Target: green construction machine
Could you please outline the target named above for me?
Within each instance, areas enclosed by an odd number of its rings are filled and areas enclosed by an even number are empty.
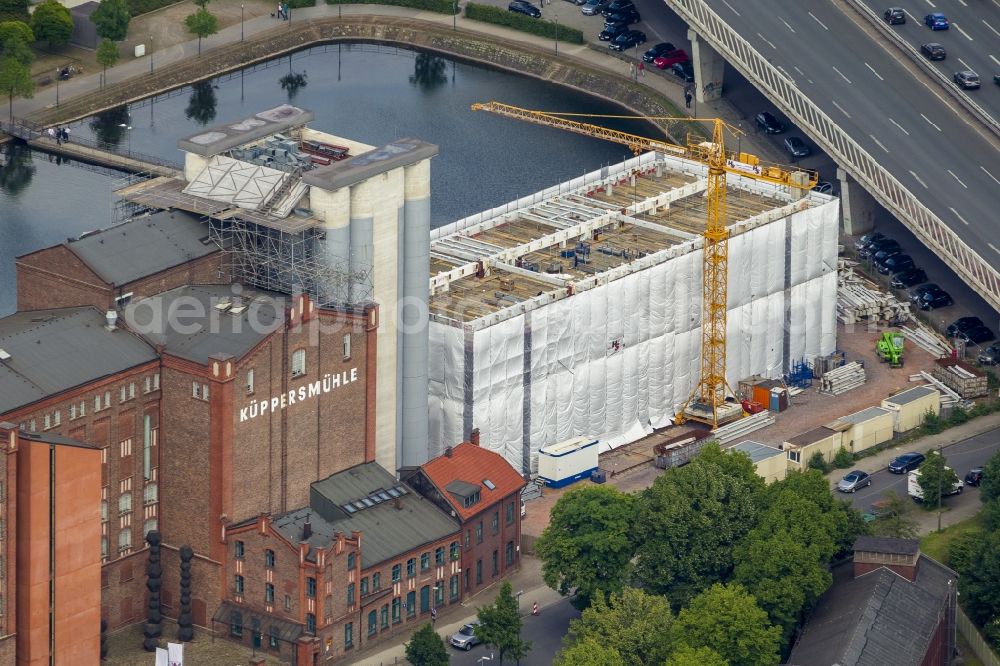
[[[903,366],[904,344],[904,334],[898,331],[886,331],[876,340],[876,350],[881,360],[888,363],[891,368],[899,368]]]

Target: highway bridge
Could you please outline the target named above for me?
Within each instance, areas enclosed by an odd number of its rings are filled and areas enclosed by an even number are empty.
[[[993,73],[1000,74],[1000,35],[990,36],[1000,28],[1000,0],[977,0],[956,12],[961,0],[933,10],[926,0],[885,0],[904,7],[911,15],[899,35],[888,35],[877,19],[885,8],[869,0],[772,0],[766,4],[718,0],[664,0],[690,27],[699,95],[709,98],[724,88],[722,58],[740,72],[834,160],[843,173],[842,194],[847,215],[865,206],[864,190],[885,207],[952,268],[995,309],[1000,311],[1000,130],[996,118],[1000,103],[1000,91],[993,82]],[[948,44],[949,58],[943,66],[921,63],[915,49],[928,40]],[[984,89],[962,93],[949,83],[952,70],[978,68]],[[929,11],[946,11],[955,19],[954,30],[933,32],[922,26],[922,16]]]

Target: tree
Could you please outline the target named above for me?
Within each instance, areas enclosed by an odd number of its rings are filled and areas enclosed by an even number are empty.
[[[615,649],[603,644],[595,638],[587,637],[568,645],[558,652],[553,662],[553,666],[625,666],[625,662]]]
[[[1000,498],[1000,452],[997,452],[988,459],[984,466],[984,471],[983,478],[980,485],[980,497],[983,504],[987,503]]]
[[[959,480],[956,473],[952,470],[946,467],[946,457],[938,451],[932,451],[924,462],[919,467],[918,483],[923,494],[923,504],[929,508],[939,508],[945,495],[950,493]]]
[[[218,31],[218,22],[215,16],[202,7],[196,12],[187,16],[185,20],[185,24],[190,32],[198,36],[198,53],[200,56],[201,50],[201,42],[204,37],[214,34]]]
[[[728,662],[714,650],[708,647],[704,646],[697,648],[692,648],[685,644],[681,644],[666,661],[664,666],[730,666]]]
[[[22,21],[27,22],[30,18],[29,9],[29,0],[0,0],[0,21]]]
[[[485,643],[498,651],[498,665],[502,664],[505,656],[518,660],[526,656],[531,646],[531,642],[523,641],[520,637],[522,622],[518,609],[518,603],[512,592],[512,587],[508,581],[504,581],[501,585],[498,595],[493,604],[480,608],[477,615],[480,623],[475,628],[476,636]]]
[[[73,21],[69,10],[57,0],[46,0],[36,6],[31,18],[31,28],[37,40],[47,40],[50,51],[53,47],[63,45],[69,42],[73,29]]]
[[[913,503],[907,497],[895,492],[888,492],[873,510],[876,519],[869,524],[872,534],[876,536],[909,539],[917,538],[918,534],[917,522],[913,514]]]
[[[613,650],[620,658],[623,666],[643,666],[647,664],[661,664],[670,653],[670,625],[673,619],[669,603],[664,597],[653,595],[632,587],[626,587],[619,591],[612,593],[606,602],[602,594],[594,596],[591,607],[584,610],[580,619],[571,621],[566,646],[591,640]]]
[[[94,23],[98,36],[116,42],[122,41],[126,38],[131,17],[126,0],[100,0],[99,6],[91,13],[90,20]]]
[[[739,584],[716,584],[694,598],[688,607],[681,610],[673,625],[674,642],[686,644],[692,648],[709,647],[720,655],[727,663],[745,666],[772,666],[780,661],[778,654],[781,629],[769,624],[766,612],[758,607],[754,598]]]
[[[585,607],[597,593],[608,593],[621,588],[628,577],[634,550],[632,537],[635,515],[635,498],[608,486],[588,486],[568,491],[553,507],[549,524],[535,544],[535,550],[543,565],[543,578],[548,585],[565,596],[576,590],[578,604]]]
[[[0,89],[8,95],[9,101],[9,112],[10,120],[13,121],[13,113],[12,104],[15,96],[22,96],[26,98],[32,98],[34,90],[34,84],[28,66],[13,57],[5,56],[0,61]]]
[[[984,627],[1000,616],[1000,530],[971,535],[963,541],[965,553],[956,552],[951,556],[952,562],[959,574],[959,590],[961,594],[962,606],[977,626]]]
[[[106,80],[106,72],[108,67],[112,67],[118,62],[120,55],[118,45],[113,41],[107,38],[103,38],[96,49],[96,61],[103,67],[102,78],[102,85]]]
[[[11,57],[27,67],[31,65],[34,60],[34,54],[30,47],[35,40],[34,33],[27,24],[19,21],[0,22],[0,58]]]
[[[434,630],[432,624],[426,623],[412,634],[410,641],[406,643],[405,650],[406,659],[414,666],[446,666],[449,662],[449,655],[442,639]]]
[[[714,583],[729,579],[733,565],[733,548],[757,522],[764,485],[746,454],[722,452],[718,445],[710,444],[689,465],[668,470],[640,495],[634,530],[638,537],[636,576],[639,586],[651,592],[666,595],[674,608],[682,607],[694,596]]]

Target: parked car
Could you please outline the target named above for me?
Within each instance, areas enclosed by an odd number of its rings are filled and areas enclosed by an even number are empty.
[[[470,650],[476,645],[482,642],[475,634],[475,629],[479,622],[474,620],[474,622],[463,625],[458,631],[451,636],[449,641],[452,646],[466,651]]]
[[[965,476],[964,479],[965,484],[970,486],[977,487],[981,484],[984,474],[984,468],[980,467],[972,468]]]
[[[910,287],[924,282],[927,278],[926,274],[922,269],[916,268],[913,268],[894,274],[891,280],[891,286],[900,289]]]
[[[684,63],[689,61],[689,55],[682,49],[677,49],[658,56],[653,62],[654,66],[660,69],[666,69],[677,63]]]
[[[980,352],[977,358],[977,362],[984,365],[1000,365],[1000,344],[994,344],[987,347]]]
[[[669,52],[675,50],[674,44],[667,42],[663,42],[655,45],[643,53],[643,61],[646,63],[652,63],[656,58]]]
[[[975,72],[971,70],[963,70],[963,71],[954,72],[953,79],[958,86],[964,90],[971,89],[979,89],[981,86],[981,81],[979,75]]]
[[[633,7],[631,7],[607,16],[605,22],[605,27],[615,23],[624,23],[631,24],[638,23],[641,19],[639,12]]]
[[[672,74],[680,79],[685,83],[694,83],[695,79],[693,65],[688,61],[672,64],[671,69]]]
[[[511,12],[522,14],[533,18],[537,18],[541,17],[541,10],[526,0],[512,0],[507,8]]]
[[[950,338],[955,337],[958,333],[967,331],[978,326],[983,326],[984,322],[979,317],[973,316],[964,316],[957,319],[947,326],[945,332],[946,336]]]
[[[807,144],[800,138],[796,136],[792,136],[785,139],[784,142],[785,148],[792,158],[798,159],[810,155],[811,150]]]
[[[1000,74],[997,74],[993,76],[994,83],[997,85],[1000,85]]]
[[[946,51],[942,45],[935,42],[922,44],[920,48],[921,53],[929,59],[933,61],[942,60],[946,59]]]
[[[915,288],[909,292],[908,296],[913,303],[918,303],[922,298],[925,293],[935,290],[940,290],[939,286],[933,283],[926,283]]]
[[[862,487],[866,487],[871,485],[871,479],[869,474],[860,470],[854,470],[845,475],[838,483],[837,488],[838,492],[853,493]]]
[[[892,25],[906,24],[906,14],[902,8],[898,7],[890,7],[884,11],[884,18],[887,23]]]
[[[877,267],[883,264],[890,257],[903,254],[903,249],[897,244],[886,246],[884,248],[877,251],[871,257],[873,262]]]
[[[878,240],[887,239],[885,235],[878,231],[872,232],[863,235],[855,241],[855,250],[861,250],[871,243]]]
[[[917,304],[921,310],[931,310],[952,305],[954,302],[951,296],[941,288],[925,292]]]
[[[917,452],[908,452],[892,459],[888,466],[888,472],[896,474],[904,474],[919,467],[927,458],[924,454]]]
[[[633,48],[647,41],[646,35],[642,32],[637,30],[631,30],[618,36],[609,44],[609,48],[614,50],[621,51]]]
[[[877,270],[880,274],[887,275],[891,275],[908,269],[915,268],[914,260],[909,255],[903,254],[890,256],[878,266]]]
[[[761,130],[768,134],[777,134],[783,132],[785,128],[784,124],[779,121],[774,115],[765,111],[758,114],[755,118],[756,123]]]
[[[610,0],[586,0],[581,9],[581,13],[584,15],[591,16],[599,14],[610,4]]]
[[[955,337],[965,341],[968,344],[980,345],[983,343],[996,339],[995,335],[989,328],[984,325],[979,325],[968,330],[957,333]]]
[[[812,190],[819,193],[828,194],[832,194],[833,186],[829,181],[819,181],[816,186],[813,187]]]
[[[613,0],[600,12],[606,17],[630,7],[634,7],[634,3],[633,0]]]
[[[924,498],[924,493],[922,488],[919,483],[919,478],[922,472],[918,469],[909,473],[907,481],[907,494],[916,502],[922,502]],[[941,496],[947,496],[961,494],[964,488],[964,483],[956,478],[955,483],[949,488],[941,488]],[[953,471],[950,467],[945,467],[945,470]]]
[[[604,29],[598,36],[599,40],[604,41],[612,41],[620,35],[630,30],[629,25],[624,23],[620,23],[618,24],[614,24]]]
[[[870,241],[859,250],[859,256],[863,258],[868,258],[884,248],[899,247],[898,242],[894,239],[883,236]]]
[[[939,12],[935,12],[926,15],[924,18],[924,23],[932,30],[948,30],[950,23],[944,14]]]

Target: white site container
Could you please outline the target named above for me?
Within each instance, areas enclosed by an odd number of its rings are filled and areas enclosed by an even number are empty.
[[[585,437],[578,437],[541,448],[539,452],[538,465],[538,475],[548,487],[561,487],[590,476],[598,467],[599,440]]]

